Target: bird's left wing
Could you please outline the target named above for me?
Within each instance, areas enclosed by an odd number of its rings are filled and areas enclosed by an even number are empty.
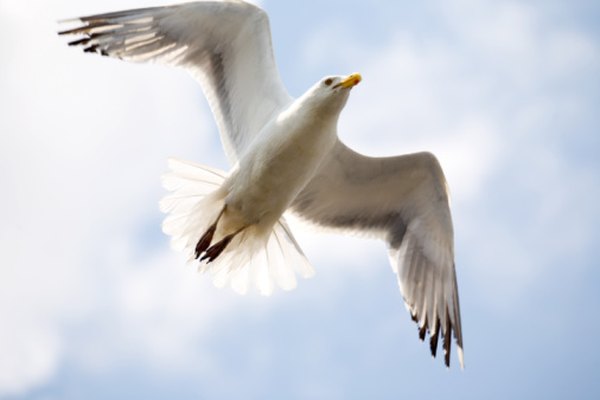
[[[302,218],[323,227],[376,236],[385,240],[388,244],[390,259],[406,305],[413,319],[418,324],[421,341],[429,332],[431,352],[435,356],[440,332],[442,333],[445,362],[449,367],[451,338],[453,332],[456,339],[459,361],[463,366],[463,346],[457,284],[454,263],[453,230],[445,178],[437,160],[431,153],[421,153],[385,158],[375,158],[363,156],[353,151],[338,141],[333,151],[320,167],[319,171],[296,198],[292,206],[292,211]]]
[[[130,10],[83,17],[74,20],[78,25],[59,34],[80,36],[68,44],[75,46],[83,46],[84,51],[136,62],[154,61],[187,69],[200,82],[216,119],[227,155],[232,162],[238,158],[259,130],[279,110],[292,100],[281,81],[274,61],[268,17],[263,10],[253,5],[237,0],[218,1],[200,1],[178,5]]]

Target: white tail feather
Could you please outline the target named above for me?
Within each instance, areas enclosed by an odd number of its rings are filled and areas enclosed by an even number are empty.
[[[211,263],[200,262],[199,271],[212,274],[214,286],[223,287],[229,284],[236,292],[244,294],[254,285],[262,295],[270,295],[275,285],[285,290],[293,290],[297,285],[295,272],[306,278],[314,276],[314,271],[290,231],[282,216],[270,232],[263,232],[251,226],[235,236],[223,252]],[[223,208],[227,193],[221,186],[227,176],[224,172],[187,161],[169,159],[170,171],[163,176],[163,186],[172,193],[164,198],[160,203],[160,210],[169,214],[163,223],[163,231],[171,237],[172,247],[179,251],[184,251],[188,254],[190,261],[194,261],[195,246],[200,237],[216,219]]]

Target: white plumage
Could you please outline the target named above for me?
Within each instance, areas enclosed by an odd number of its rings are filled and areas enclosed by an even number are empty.
[[[85,51],[137,62],[154,61],[185,68],[200,82],[217,122],[225,150],[234,167],[227,173],[184,161],[169,160],[170,172],[163,177],[164,186],[173,193],[161,201],[161,209],[169,214],[163,225],[175,248],[186,251],[192,260],[201,257],[200,269],[211,274],[216,285],[220,287],[230,284],[237,292],[244,293],[254,284],[263,295],[271,293],[275,284],[288,291],[296,286],[295,272],[307,278],[314,273],[284,220],[283,213],[287,210],[314,224],[346,232],[368,233],[387,241],[391,262],[407,307],[418,326],[421,340],[429,332],[432,355],[436,354],[438,338],[441,332],[446,365],[450,360],[450,338],[454,331],[461,367],[463,363],[461,323],[454,260],[453,232],[446,181],[439,163],[431,153],[421,153],[383,158],[365,157],[346,147],[337,137],[337,121],[351,88],[361,80],[360,75],[325,77],[298,99],[291,98],[280,80],[273,58],[268,18],[264,10],[242,1],[224,1],[201,1],[179,5],[131,10],[78,18],[79,26],[60,33],[82,36],[69,44],[83,46]]]

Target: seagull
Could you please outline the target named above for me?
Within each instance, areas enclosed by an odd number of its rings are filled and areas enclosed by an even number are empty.
[[[228,173],[192,162],[170,159],[168,173],[163,176],[163,186],[172,193],[160,201],[161,210],[169,214],[163,224],[163,231],[170,235],[173,248],[187,252],[191,261],[198,263],[200,271],[210,273],[216,286],[229,286],[243,294],[251,285],[267,296],[276,285],[287,291],[296,287],[296,274],[309,278],[315,272],[291,232],[283,214],[291,213],[307,223],[329,229],[379,238],[387,243],[389,258],[407,309],[418,327],[418,335],[422,341],[429,335],[431,355],[435,358],[440,334],[443,339],[444,363],[450,367],[451,338],[454,334],[460,366],[464,368],[462,331],[454,257],[453,230],[446,179],[436,156],[427,152],[379,158],[360,155],[340,141],[337,134],[337,122],[351,91],[363,78],[358,74],[324,76],[298,98],[291,98],[281,80],[274,60],[268,16],[261,8],[240,0],[199,1],[177,5],[136,9],[82,17],[68,21],[77,25],[58,34],[77,36],[68,45],[83,47],[83,51],[135,62],[156,62],[185,69],[199,82],[216,120],[226,154],[233,166]]]

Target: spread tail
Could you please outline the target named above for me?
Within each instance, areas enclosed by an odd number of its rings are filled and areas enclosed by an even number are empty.
[[[296,286],[296,273],[306,278],[313,276],[314,271],[293,236],[282,216],[269,232],[260,231],[251,225],[230,240],[226,248],[215,259],[200,261],[199,270],[212,275],[214,284],[218,287],[223,287],[229,284],[237,292],[243,294],[247,292],[250,286],[255,286],[262,295],[271,295],[275,284],[285,290],[293,290]],[[227,176],[224,172],[187,161],[169,159],[169,172],[163,176],[163,186],[172,193],[164,198],[160,203],[161,211],[169,214],[163,222],[163,231],[171,237],[171,244],[174,249],[185,252],[193,263],[196,259],[198,241],[205,232],[209,231],[224,209],[227,192],[221,186]]]

